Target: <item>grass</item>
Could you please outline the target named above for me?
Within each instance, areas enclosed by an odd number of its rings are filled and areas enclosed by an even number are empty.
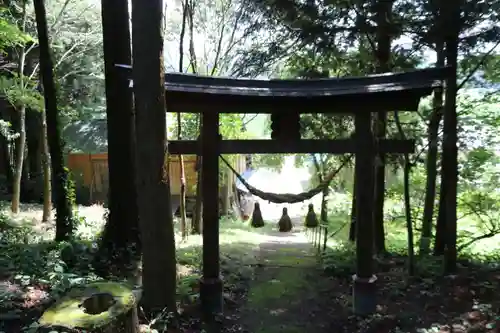
[[[339,332],[364,332],[368,331],[385,332],[450,332],[453,325],[454,331],[467,332],[497,332],[500,328],[500,303],[494,295],[500,284],[500,235],[478,241],[462,250],[459,254],[458,269],[455,275],[443,277],[443,257],[418,256],[419,226],[421,217],[413,219],[415,234],[413,241],[417,255],[415,259],[416,269],[416,276],[409,276],[407,270],[407,232],[401,200],[386,199],[386,220],[385,224],[387,256],[376,259],[374,269],[378,277],[378,309],[376,314],[361,321],[352,317],[350,309],[352,305],[350,298],[340,301],[331,303],[330,307],[336,309],[336,317],[341,326],[331,330]],[[322,259],[323,267],[337,282],[337,287],[333,288],[329,293],[340,295],[350,295],[351,276],[355,273],[355,246],[348,241],[350,206],[346,208],[345,202],[350,202],[351,198],[347,195],[338,195],[329,200],[333,210],[330,214],[329,231],[339,230],[338,234],[327,242],[328,247]],[[463,238],[459,238],[459,244],[484,234],[484,224],[479,223],[474,214],[465,214],[459,207],[459,215],[464,217],[459,220],[458,229]]]
[[[329,200],[329,206],[331,210],[329,213],[329,233],[337,232],[334,237],[328,240],[327,245],[334,248],[340,246],[338,245],[348,243],[349,235],[351,205],[352,199],[350,194],[342,194],[338,193],[331,196]],[[385,202],[385,225],[386,243],[390,248],[401,249],[407,248],[407,236],[406,221],[404,215],[404,211],[401,200],[395,199],[387,198]],[[459,217],[461,217],[458,222],[459,240],[464,241],[488,233],[484,229],[485,227],[478,219],[474,218],[474,214],[469,214],[459,211]],[[475,242],[463,251],[469,255],[473,255],[485,256],[494,255],[500,251],[500,232],[497,235]],[[421,219],[421,214],[417,217],[413,217],[414,237],[414,246],[418,251],[418,244],[420,237],[419,227]]]
[[[374,317],[369,322],[353,322],[350,310],[350,276],[354,273],[355,255],[354,247],[347,241],[349,230],[350,196],[338,194],[330,199],[330,232],[339,231],[334,237],[328,240],[328,250],[321,262],[325,270],[335,281],[320,279],[315,270],[313,279],[307,270],[316,264],[316,257],[306,255],[293,246],[282,246],[259,258],[259,249],[269,241],[266,235],[277,228],[274,223],[267,223],[263,228],[255,229],[240,221],[222,219],[220,225],[221,269],[225,284],[224,293],[227,303],[237,307],[247,296],[247,309],[260,309],[257,318],[267,319],[256,325],[254,333],[284,332],[291,333],[307,330],[293,322],[298,317],[307,317],[306,312],[327,295],[328,300],[323,307],[335,312],[335,323],[341,322],[344,328],[332,327],[329,331],[354,333],[363,331],[358,325],[373,326],[379,320]],[[84,252],[77,267],[69,269],[61,259],[62,246],[53,243],[54,229],[52,223],[40,223],[41,211],[39,205],[22,205],[20,214],[14,216],[8,212],[8,205],[4,203],[0,216],[0,331],[16,332],[38,316],[49,301],[60,296],[68,287],[97,279],[88,266],[92,255]],[[428,310],[433,314],[446,312],[446,318],[430,318],[419,312],[425,308],[422,304],[436,304],[449,302],[435,291],[435,285],[452,295],[458,287],[471,290],[480,304],[493,304],[490,309],[496,309],[495,303],[488,303],[488,296],[495,287],[497,272],[491,269],[499,252],[500,242],[499,236],[477,242],[461,254],[461,269],[471,277],[472,282],[455,282],[451,284],[441,278],[442,260],[434,257],[418,258],[417,263],[418,277],[409,278],[405,270],[407,244],[405,223],[402,214],[400,202],[388,200],[386,204],[386,245],[394,253],[387,259],[391,263],[385,271],[377,267],[381,280],[380,293],[386,300],[380,303],[384,310],[376,315],[385,318],[403,310],[415,318],[424,317],[426,321],[421,323],[405,319],[398,315],[401,327],[432,327],[431,319],[441,325],[443,320],[448,321],[472,307],[469,301],[457,301],[463,307],[456,310]],[[198,279],[201,274],[202,236],[192,235],[183,241],[177,228],[176,237],[178,264],[178,293],[180,305],[188,314],[198,300]],[[96,238],[104,224],[104,209],[100,206],[77,208],[78,223],[76,233],[84,249],[92,249]],[[467,230],[471,238],[483,231],[470,216],[460,221],[460,230]],[[328,292],[317,284],[322,281],[327,281]],[[480,265],[472,266],[472,262],[484,261],[491,266]],[[419,235],[417,231],[413,242],[417,244]],[[314,198],[315,207],[319,207],[318,198]],[[270,267],[272,266],[291,266],[296,268]],[[308,203],[303,203],[304,216]],[[415,307],[408,300],[415,300]],[[251,282],[249,294],[245,294]]]
[[[318,261],[309,243],[299,234],[280,234],[279,238],[286,240],[280,243],[276,238],[262,243],[259,260],[261,265],[257,270],[256,277],[252,282],[249,289],[247,302],[244,308],[244,318],[249,331],[259,333],[283,332],[288,333],[303,332],[309,329],[314,330],[315,321],[311,317],[314,311],[321,288],[318,288],[319,281],[325,281],[324,277],[318,276]]]
[[[276,300],[285,297],[292,297],[300,290],[307,286],[304,276],[304,272],[301,268],[305,268],[314,267],[317,263],[316,259],[313,255],[305,256],[303,252],[295,248],[280,248],[261,258],[262,264],[269,264],[272,269],[280,266],[293,269],[285,270],[276,269],[273,277],[267,280],[265,279],[251,288],[248,297],[248,304],[252,307],[265,307],[267,302]]]
[[[20,213],[16,215],[10,214],[8,203],[2,203],[0,214],[0,291],[0,332],[4,329],[10,331],[20,331],[22,326],[29,324],[29,318],[26,322],[20,318],[32,310],[34,315],[26,317],[35,319],[51,300],[60,296],[69,287],[98,279],[89,267],[91,260],[91,253],[86,253],[79,258],[79,266],[70,269],[60,257],[64,246],[53,243],[54,227],[53,222],[41,223],[41,206],[22,204]],[[232,294],[232,289],[246,289],[238,284],[246,283],[253,277],[253,266],[256,262],[255,253],[262,235],[274,226],[268,224],[263,228],[255,230],[246,223],[223,218],[220,224],[221,268],[228,297],[239,297]],[[176,223],[176,237],[178,264],[178,286],[179,306],[187,308],[195,303],[198,296],[198,279],[201,274],[202,237],[198,235],[189,236],[186,240],[182,240]],[[104,210],[102,206],[95,205],[88,207],[77,207],[75,214],[79,217],[75,233],[80,242],[91,252],[95,247],[95,240],[104,225]]]

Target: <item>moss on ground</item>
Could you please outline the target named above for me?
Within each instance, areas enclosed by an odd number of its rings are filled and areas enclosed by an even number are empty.
[[[59,326],[69,328],[80,328],[103,327],[115,319],[117,315],[123,314],[129,311],[135,304],[135,297],[131,288],[121,283],[104,281],[73,288],[65,296],[44,312],[39,321],[40,325],[53,326]],[[87,313],[82,305],[87,298],[97,295],[103,293],[108,294],[113,298],[114,302],[109,304],[103,311],[95,314]]]
[[[309,276],[312,271],[316,275],[317,261],[310,246],[302,243],[298,244],[275,243],[271,244],[263,244],[261,248],[260,261],[262,265],[256,272],[256,278],[251,285],[246,306],[247,320],[252,332],[259,333],[270,333],[279,332],[288,333],[303,332],[310,323],[309,318],[308,300],[313,299],[314,287]]]

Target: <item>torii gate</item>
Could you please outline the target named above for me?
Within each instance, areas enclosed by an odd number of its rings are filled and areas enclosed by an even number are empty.
[[[251,80],[207,77],[187,74],[169,73],[165,75],[167,112],[202,113],[202,138],[198,141],[169,141],[168,150],[170,154],[196,154],[202,157],[202,190],[204,206],[203,215],[203,276],[200,282],[200,295],[204,311],[207,315],[222,312],[223,302],[223,285],[220,275],[218,179],[220,154],[305,153],[324,153],[337,154],[356,153],[355,175],[357,179],[356,222],[357,229],[356,246],[356,274],[353,278],[354,313],[365,314],[374,312],[376,304],[376,277],[373,271],[373,212],[372,193],[374,157],[378,151],[385,153],[410,153],[414,151],[415,140],[402,140],[386,139],[376,142],[372,132],[371,114],[380,111],[416,111],[421,98],[431,94],[434,88],[440,87],[451,71],[447,68],[431,68],[395,74],[380,74],[362,77],[304,80]],[[222,140],[219,131],[219,117],[220,113],[271,113],[274,133],[271,140]],[[304,140],[300,138],[299,118],[301,113],[329,113],[355,116],[355,133],[352,139],[320,140]]]

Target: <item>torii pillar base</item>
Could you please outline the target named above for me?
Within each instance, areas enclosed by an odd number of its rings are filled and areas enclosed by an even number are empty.
[[[200,295],[202,310],[206,321],[212,321],[215,317],[223,312],[223,283],[221,278],[208,278],[202,277],[200,280]]]
[[[376,284],[377,278],[374,274],[369,278],[363,278],[353,274],[353,310],[354,314],[362,316],[370,315],[376,312],[377,300],[377,291]]]

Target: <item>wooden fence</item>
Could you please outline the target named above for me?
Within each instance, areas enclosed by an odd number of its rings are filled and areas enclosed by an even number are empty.
[[[90,204],[99,203],[103,203],[107,201],[109,183],[108,182],[108,157],[107,153],[92,154],[78,153],[69,153],[67,162],[77,189],[77,195],[83,191],[87,193],[88,198],[82,200]],[[197,176],[196,165],[196,155],[183,155],[186,180],[186,190],[187,196],[195,196]],[[180,194],[180,168],[178,156],[170,156],[169,161],[169,175],[171,187],[171,192],[174,196]],[[233,167],[240,173],[246,169],[245,159],[243,155],[236,155],[235,161]],[[235,179],[234,175],[230,174],[230,176],[226,178],[228,185],[234,184]]]

